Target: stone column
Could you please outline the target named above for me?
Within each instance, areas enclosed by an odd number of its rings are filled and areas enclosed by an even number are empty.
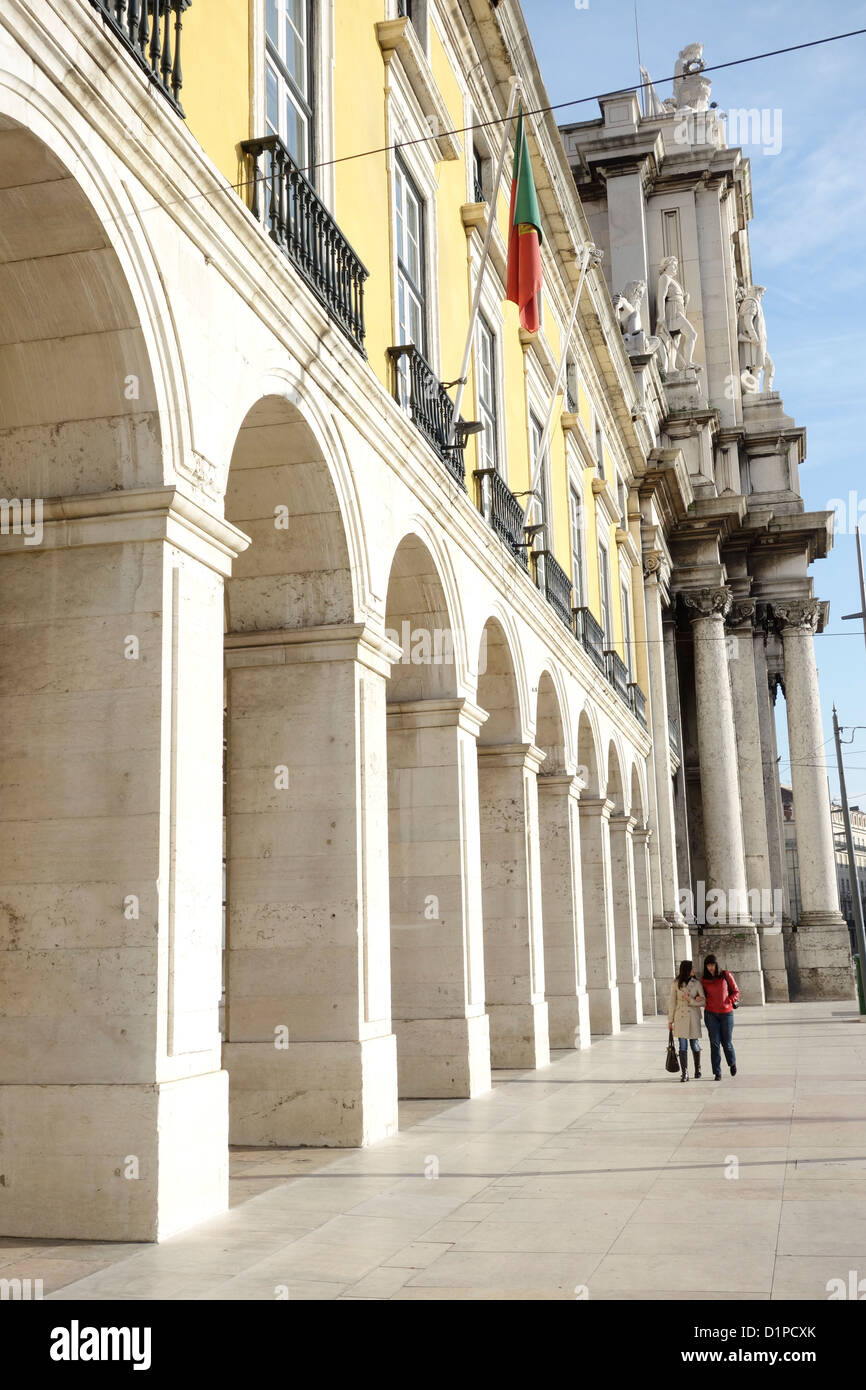
[[[580,779],[570,774],[539,776],[537,780],[541,858],[542,907],[545,983],[551,1048],[584,1048],[590,1045],[589,999],[586,990],[586,957],[583,924],[582,881],[579,809]]]
[[[491,1089],[488,1018],[485,1014],[480,836],[476,740],[486,714],[470,701],[460,698],[388,703],[388,751],[392,1022],[397,1041],[398,1090],[401,1097],[470,1097]]]
[[[684,948],[688,938],[687,927],[681,911],[677,854],[675,813],[670,767],[668,722],[670,713],[669,682],[671,674],[665,637],[660,586],[668,575],[659,552],[647,552],[644,557],[644,582],[649,680],[650,727],[653,745],[653,778],[652,795],[655,811],[655,851],[659,865],[659,882],[653,896],[653,950],[656,987],[659,992],[657,1006],[667,1008],[667,995],[676,971],[675,958]]]
[[[642,1023],[640,968],[638,946],[633,836],[636,819],[629,815],[610,816],[611,873],[616,949],[616,977],[619,999],[621,1024]]]
[[[496,1068],[529,1068],[549,1065],[548,1011],[545,996],[541,904],[537,775],[545,754],[530,744],[488,745],[477,748],[482,857],[485,984],[490,1030],[491,1065]]]
[[[853,997],[853,978],[848,930],[839,908],[820,701],[813,639],[821,618],[821,604],[814,599],[774,602],[773,609],[781,625],[784,653],[786,705],[802,909],[796,935],[796,997],[847,999]]]
[[[226,636],[228,686],[226,1039],[223,1058],[230,1075],[231,1141],[247,1145],[362,1146],[397,1132],[396,1047],[390,1021],[388,826],[385,695],[387,677],[398,648],[361,624]]]
[[[0,1092],[0,1232],[9,1237],[154,1242],[227,1209],[227,1076],[221,1069],[219,1032],[221,875],[222,645],[224,579],[247,538],[183,493],[168,487],[46,501],[42,544],[32,549],[20,535],[2,537],[0,744],[3,812],[0,821],[0,1051],[3,1059]]]
[[[610,830],[609,820],[614,803],[606,798],[587,798],[582,795],[580,803],[580,830],[581,834],[584,931],[586,946],[586,980],[590,1006],[590,1020],[592,1032],[598,1034],[618,1033],[621,1027],[619,1000],[616,978],[616,954],[613,895],[611,877]]]
[[[787,880],[787,866],[784,840],[780,785],[778,770],[778,753],[774,712],[775,696],[775,677],[771,677],[768,666],[765,635],[755,631],[753,642],[753,649],[756,677],[756,693],[761,745],[764,799],[767,829],[771,882],[783,888],[783,921],[787,926],[790,921],[790,903]]]
[[[703,953],[714,952],[738,980],[745,1004],[764,1004],[764,994],[757,933],[749,912],[737,766],[737,750],[727,657],[724,618],[731,606],[731,590],[719,587],[683,592],[684,603],[692,612],[697,728],[706,864],[706,889],[710,907],[701,943]]]
[[[649,827],[636,827],[633,834],[635,893],[642,1010],[644,1016],[651,1016],[660,1011],[661,992],[657,999],[653,952],[654,932],[650,844],[652,833]]]
[[[730,630],[726,641],[736,736],[746,875],[752,917],[758,930],[765,995],[766,999],[778,1002],[788,1001],[788,990],[782,933],[782,882],[772,879],[764,788],[764,770],[754,655],[753,623],[756,606],[754,599],[734,601],[726,620]]]

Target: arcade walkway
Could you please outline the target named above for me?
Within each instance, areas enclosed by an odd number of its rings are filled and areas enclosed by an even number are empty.
[[[735,1030],[739,1075],[713,1082],[706,1038],[704,1077],[685,1086],[662,1070],[666,1028],[661,1017],[597,1042],[584,1053],[558,1053],[549,1070],[497,1073],[492,1095],[468,1102],[411,1102],[402,1107],[403,1132],[369,1151],[234,1151],[231,1213],[157,1247],[0,1240],[0,1277],[43,1278],[46,1298],[73,1299],[559,1299],[698,1298],[827,1299],[827,1280],[866,1277],[866,1029],[850,1005],[826,1003],[740,1009]],[[684,1220],[692,1243],[725,1232],[725,1258],[691,1255],[690,1290],[682,1283]]]

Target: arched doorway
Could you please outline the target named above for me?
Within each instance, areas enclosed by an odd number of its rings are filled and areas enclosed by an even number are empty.
[[[578,752],[579,774],[584,785],[580,798],[581,859],[586,959],[586,976],[592,1034],[617,1033],[621,1027],[616,979],[616,958],[610,840],[610,818],[614,805],[605,793],[606,771],[603,779],[600,769],[599,745],[594,714],[588,704],[580,712],[578,727]]]
[[[626,785],[621,758],[615,742],[611,740],[608,747],[606,796],[612,806],[610,817],[610,844],[613,893],[616,975],[621,1023],[625,1024],[642,1022],[635,894],[634,852],[633,835],[635,822],[626,799]]]
[[[397,1040],[398,1082],[400,1097],[470,1096],[490,1089],[489,1030],[485,1013],[476,740],[484,716],[474,703],[458,694],[462,624],[454,624],[436,562],[424,542],[414,533],[401,540],[392,563],[386,603],[386,635],[401,650],[388,681],[388,763],[392,1021]]]

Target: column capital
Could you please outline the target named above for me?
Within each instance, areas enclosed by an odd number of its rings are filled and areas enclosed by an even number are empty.
[[[757,605],[755,599],[744,599],[740,600],[733,600],[729,610],[725,616],[726,623],[732,628],[753,627],[755,620]]]
[[[477,737],[481,727],[489,717],[487,712],[466,697],[452,697],[388,702],[386,709],[388,727],[404,729],[438,727],[457,727]]]
[[[532,743],[514,743],[512,744],[482,745],[478,746],[478,757],[490,766],[511,767],[522,767],[537,773],[546,758],[546,754]]]
[[[271,631],[230,633],[224,638],[226,666],[230,668],[299,663],[355,660],[387,679],[392,666],[401,659],[401,649],[382,634],[363,622]]]
[[[609,798],[603,796],[599,797],[581,797],[579,804],[581,815],[592,816],[609,820],[615,804]]]
[[[637,818],[630,814],[626,813],[619,813],[610,817],[610,826],[624,831],[627,834],[633,834],[637,825]]]
[[[579,798],[584,785],[583,781],[577,774],[566,772],[562,773],[538,773],[538,786],[539,794],[545,792],[552,795],[557,792]]]
[[[730,610],[733,599],[732,591],[726,586],[708,587],[680,592],[686,607],[695,610],[688,615],[692,622],[717,615],[724,618]]]
[[[643,551],[643,575],[645,583],[654,581],[664,585],[670,580],[670,566],[662,552],[656,549]]]
[[[780,624],[782,634],[790,633],[815,634],[821,622],[823,606],[818,599],[797,599],[784,601],[774,601],[772,605],[775,617]]]

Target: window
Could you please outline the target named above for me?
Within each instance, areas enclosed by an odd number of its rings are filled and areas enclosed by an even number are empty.
[[[628,672],[628,681],[633,681],[635,676],[630,592],[627,581],[623,580],[621,585],[624,657]]]
[[[603,542],[599,541],[599,568],[601,611],[601,623],[604,633],[606,651],[612,647],[611,608],[610,597],[610,575],[608,551]]]
[[[534,517],[544,525],[545,530],[541,537],[542,548],[552,548],[552,537],[549,533],[552,514],[550,502],[549,448],[546,448],[543,462],[535,485],[539,503]],[[538,461],[543,432],[543,427],[535,415],[530,413],[530,428],[532,471],[534,475]]]
[[[623,531],[628,530],[628,491],[622,479],[617,477],[617,486],[620,515],[620,526]]]
[[[474,198],[476,203],[486,202],[484,172],[484,162],[483,157],[475,145],[472,155],[472,169]]]
[[[313,117],[313,71],[312,67],[313,35],[312,0],[266,0],[266,121],[268,133],[280,136],[299,168],[308,170],[312,181],[311,166],[314,162]]]
[[[580,494],[576,488],[571,486],[569,492],[572,569],[572,580],[574,591],[574,602],[576,607],[584,607],[583,550],[583,527],[582,504]]]
[[[479,398],[479,415],[484,428],[479,437],[479,467],[498,469],[496,358],[496,340],[492,329],[482,314],[478,322]]]
[[[578,376],[577,367],[573,357],[567,357],[565,384],[565,405],[568,413],[577,414],[579,407]]]
[[[426,356],[426,291],[424,229],[424,204],[420,194],[401,162],[397,160],[395,170],[395,207],[397,266],[397,343],[402,344],[413,344]]]
[[[604,439],[600,424],[596,419],[595,428],[596,469],[599,478],[605,479],[604,453]]]

